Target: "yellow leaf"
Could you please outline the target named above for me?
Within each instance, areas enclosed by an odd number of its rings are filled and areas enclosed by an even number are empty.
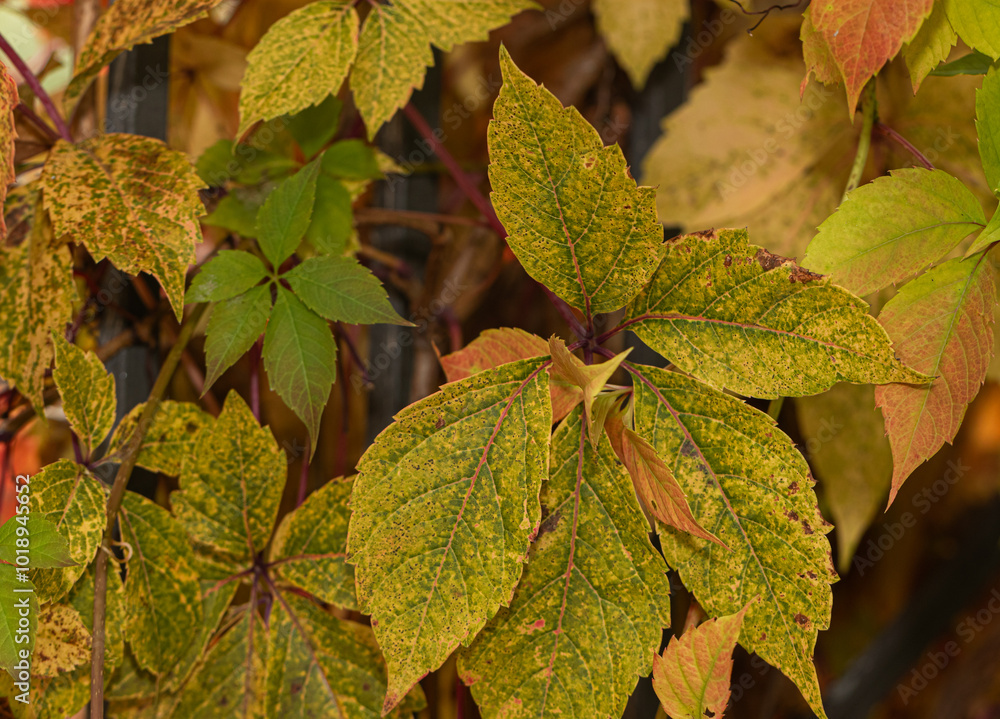
[[[635,88],[642,89],[650,71],[657,62],[665,57],[668,51],[679,39],[683,26],[689,15],[687,0],[594,0],[592,8],[596,16],[598,30],[606,39],[611,49],[627,72]]]
[[[590,441],[596,449],[604,425],[598,421],[594,411],[594,401],[626,357],[631,352],[630,348],[606,362],[594,365],[586,365],[568,351],[563,340],[553,335],[548,342],[551,353],[554,373],[581,389]]]

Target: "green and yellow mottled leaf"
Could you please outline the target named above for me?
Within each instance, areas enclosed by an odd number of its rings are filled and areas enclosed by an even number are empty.
[[[688,2],[684,0],[632,0],[624,3],[613,0],[595,0],[593,7],[598,29],[607,41],[612,51],[627,72],[635,88],[641,89],[654,65],[665,57],[670,48],[679,40],[684,24],[689,15]]]
[[[899,385],[876,388],[876,403],[882,410],[893,456],[893,473],[889,499],[891,504],[903,482],[913,470],[955,437],[969,404],[975,397],[984,380],[993,353],[993,326],[996,301],[995,276],[992,264],[984,258],[949,260],[907,284],[883,308],[878,319],[894,341],[901,358],[915,368],[935,377],[931,385],[920,387]]]
[[[119,572],[109,570],[106,589],[105,634],[105,678],[107,683],[112,672],[121,665],[125,654],[124,635],[125,603],[124,586]],[[92,564],[66,597],[66,604],[76,611],[88,633],[92,633],[94,601],[94,570]],[[89,667],[86,667],[87,685],[89,690]]]
[[[976,93],[976,126],[979,137],[979,151],[989,187],[995,195],[1000,196],[1000,120],[997,115],[1000,110],[1000,71],[995,67],[990,69],[983,81],[982,86]],[[1000,28],[1000,6],[997,6],[997,23]]]
[[[39,516],[35,513],[28,512],[10,517],[0,528],[0,560],[10,564],[18,564],[17,560],[19,556],[27,560],[19,565],[34,568],[55,568],[71,566],[75,564],[70,554],[68,543],[55,524]],[[18,509],[27,509],[29,505],[19,505]]]
[[[769,416],[706,385],[673,372],[642,366],[635,368],[635,431],[648,440],[662,458],[667,460],[686,495],[697,523],[727,545],[728,549],[666,526],[659,526],[663,554],[711,617],[736,613],[758,594],[763,600],[748,610],[739,643],[785,673],[798,687],[815,713],[825,718],[812,657],[818,630],[828,628],[832,601],[830,584],[836,580],[825,535],[832,527],[820,515],[806,462]]]
[[[586,427],[579,409],[564,420],[552,439],[550,474],[542,493],[543,517],[529,555],[527,566],[509,609],[502,609],[459,659],[459,671],[487,719],[531,717],[620,717],[639,677],[648,675],[665,627],[669,626],[669,585],[665,563],[648,539],[648,527],[628,476],[605,440],[595,449],[586,439]]]
[[[320,165],[319,161],[314,161],[283,181],[269,195],[257,214],[257,235],[261,250],[275,269],[294,253],[309,226],[315,199],[316,184]]]
[[[249,252],[232,250],[224,250],[203,266],[193,281],[185,298],[187,302],[216,302],[238,296],[260,283],[267,275],[267,269],[258,257]]]
[[[237,392],[230,391],[222,412],[211,427],[198,434],[192,454],[199,460],[185,464],[180,479],[180,490],[170,495],[175,514],[187,531],[195,547],[232,563],[235,571],[250,565],[257,554],[264,550],[273,530],[279,502],[287,473],[287,464],[270,431],[258,424],[251,411]]]
[[[105,524],[105,494],[103,486],[87,469],[68,460],[62,459],[48,465],[31,478],[31,516],[51,522],[66,539],[69,546],[69,556],[75,564],[64,568],[33,569],[30,573],[41,601],[55,601],[64,596],[84,573],[94,558],[100,544]]]
[[[889,488],[892,471],[892,456],[889,443],[885,435],[883,418],[875,406],[874,388],[869,385],[838,384],[826,392],[815,396],[796,398],[795,403],[799,427],[810,464],[816,476],[830,516],[836,528],[838,568],[843,575],[849,568],[855,551],[869,525],[876,516]]]
[[[206,379],[204,387],[206,392],[230,366],[245,354],[264,332],[272,310],[271,285],[253,287],[244,294],[221,302],[213,306],[206,332]]]
[[[69,343],[60,333],[52,332],[51,337],[55,352],[55,366],[53,378],[62,398],[63,410],[71,428],[80,441],[84,456],[89,458],[94,450],[100,445],[110,432],[114,424],[117,404],[114,376],[108,373],[100,359],[94,354]]]
[[[9,564],[0,564],[0,669],[4,670],[11,676],[21,681],[20,671],[15,666],[22,661],[21,650],[32,651],[36,640],[39,608],[38,601],[31,582],[18,578],[25,576]],[[28,669],[26,678],[30,680],[31,673]]]
[[[265,335],[263,347],[263,360],[270,385],[306,426],[310,440],[310,457],[315,452],[323,411],[328,401],[331,389],[336,377],[337,345],[327,322],[310,310],[293,294],[279,285],[278,294]]]
[[[408,326],[414,326],[399,316],[390,303],[386,292],[381,283],[370,271],[351,257],[320,256],[307,259],[283,275],[295,293],[311,310],[327,320],[352,324],[369,324],[384,323]]]
[[[946,10],[949,21],[961,39],[973,49],[990,56],[994,61],[1000,58],[1000,5],[993,0],[941,0]]]
[[[171,670],[186,651],[197,634],[202,621],[202,607],[198,577],[194,569],[194,558],[189,541],[181,524],[164,509],[134,492],[126,492],[119,516],[122,538],[132,549],[125,586],[125,611],[124,631],[135,658],[141,667],[159,676]]]
[[[354,568],[346,562],[348,524],[349,520],[348,501],[353,485],[352,480],[334,479],[308,496],[304,503],[283,518],[274,535],[268,555],[275,577],[302,589],[323,601],[344,609],[357,609],[354,581]]]
[[[159,405],[153,419],[142,440],[135,465],[176,477],[180,474],[186,460],[195,457],[195,446],[198,433],[212,423],[212,418],[193,403],[168,400],[162,400]],[[145,405],[141,404],[134,408],[124,417],[116,428],[109,445],[108,458],[116,458],[126,452]]]
[[[599,421],[599,413],[595,413],[594,406],[595,399],[630,352],[631,348],[602,363],[586,365],[568,351],[564,341],[556,336],[552,336],[549,340],[548,345],[552,359],[552,372],[577,387],[581,390],[590,441],[595,448],[603,431],[603,422]]]
[[[1000,241],[1000,212],[994,212],[989,222],[977,238],[974,240],[965,254],[965,258],[969,258],[986,250]]]
[[[7,247],[0,244],[0,376],[28,398],[40,416],[44,416],[42,394],[45,373],[53,357],[53,350],[49,340],[51,332],[61,332],[71,317],[76,294],[72,279],[71,257],[68,248],[54,240],[49,223],[38,202],[29,235],[18,247]]]
[[[37,631],[31,665],[33,673],[43,677],[53,677],[69,672],[78,667],[89,663],[91,651],[91,637],[90,632],[75,609],[64,604],[50,604],[41,608],[38,618]]]
[[[547,372],[541,359],[510,363],[445,386],[439,392],[402,410],[361,459],[354,485],[348,540],[348,561],[355,565],[358,600],[362,611],[372,615],[372,626],[388,665],[389,679],[384,711],[396,706],[420,677],[439,667],[459,644],[468,644],[499,607],[509,604],[540,515],[538,492],[547,473],[551,418]]]
[[[803,260],[803,265],[818,272],[830,275],[830,279],[861,297],[908,278],[945,256],[964,238],[983,227],[987,221],[978,199],[957,179],[944,171],[909,168],[894,170],[889,177],[881,177],[852,191],[834,214],[821,225]]]
[[[240,107],[240,128],[236,136],[242,137],[255,122],[295,113],[322,102],[332,93],[337,94],[357,54],[359,17],[351,0],[318,0],[292,12],[271,26],[247,57],[248,67],[241,84]]]
[[[629,306],[626,317],[631,329],[645,342],[683,370],[718,387],[755,397],[800,396],[824,391],[840,380],[857,383],[924,382],[928,378],[904,366],[895,358],[887,334],[868,313],[866,303],[823,277],[800,268],[793,262],[748,243],[746,230],[722,230],[678,237],[668,241],[667,255],[644,291]]]
[[[709,620],[687,631],[680,638],[673,636],[662,655],[655,655],[653,662],[653,687],[664,709],[674,719],[703,719],[707,717],[722,717],[730,699],[730,678],[733,666],[732,655],[739,637],[744,616],[749,604],[737,613]]]
[[[957,35],[948,18],[943,2],[935,2],[930,15],[921,26],[915,37],[904,46],[902,53],[909,71],[915,94],[923,80],[948,57],[957,40]]]
[[[14,142],[17,135],[15,127],[14,109],[20,100],[16,83],[3,63],[0,63],[0,208],[4,207],[8,186],[15,181],[14,152]],[[7,230],[2,211],[0,211],[0,245],[5,240]]]
[[[493,206],[509,234],[507,242],[529,275],[588,316],[621,308],[642,289],[662,254],[663,231],[656,218],[654,188],[636,187],[619,146],[604,147],[597,131],[573,108],[563,108],[557,99],[516,67],[505,49],[500,49],[504,81],[489,128],[490,172]]]
[[[223,0],[164,0],[154,3],[143,0],[118,0],[100,16],[91,34],[80,51],[76,61],[73,78],[64,96],[64,103],[70,116],[76,104],[98,73],[120,53],[138,44],[150,42],[157,37],[196,20],[204,15]]]
[[[204,213],[198,192],[204,185],[185,155],[169,148],[160,140],[124,134],[106,134],[73,145],[61,139],[52,150],[42,175],[44,201],[57,233],[69,235],[86,246],[96,261],[106,257],[118,268],[131,274],[150,272],[161,284],[179,320],[183,314],[185,272],[195,259],[194,244],[202,240],[197,218]]]
[[[370,627],[339,619],[310,601],[285,592],[276,601],[272,609],[269,637],[271,647],[267,676],[267,716],[311,716],[344,719],[375,719],[383,715],[400,719],[425,705],[420,686],[414,688],[397,709],[383,712],[382,701],[386,686],[386,669]]]

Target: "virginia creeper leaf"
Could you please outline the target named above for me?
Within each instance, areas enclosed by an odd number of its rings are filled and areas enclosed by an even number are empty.
[[[984,251],[991,246],[1000,241],[1000,212],[994,212],[988,224],[970,246],[964,257],[969,258]]]
[[[64,97],[64,104],[69,116],[80,98],[100,71],[120,53],[136,45],[150,42],[157,37],[196,20],[204,15],[223,0],[165,0],[151,4],[146,0],[118,0],[102,13],[78,55],[74,69],[74,75]]]
[[[509,362],[549,355],[549,344],[542,338],[518,328],[487,329],[460,350],[439,358],[448,382],[454,382]],[[549,366],[550,390],[554,422],[563,419],[582,399],[582,390],[563,378]]]
[[[802,43],[803,59],[806,65],[806,76],[801,80],[800,93],[804,91],[809,82],[810,74],[814,75],[817,80],[825,85],[835,85],[842,82],[842,74],[835,58],[832,53],[822,32],[818,30],[813,22],[811,8],[807,7],[803,13],[800,31],[800,39]]]
[[[881,413],[875,407],[874,388],[869,385],[838,384],[826,392],[815,396],[796,398],[795,404],[799,427],[810,464],[820,482],[820,488],[831,518],[837,529],[838,567],[842,575],[848,571],[856,549],[868,527],[876,515],[889,487],[892,470],[892,456]]]
[[[663,229],[657,221],[654,188],[635,186],[619,146],[604,147],[597,131],[573,108],[563,108],[554,96],[519,70],[503,47],[500,58],[504,81],[488,131],[493,206],[509,234],[507,242],[529,275],[588,316],[621,308],[641,290],[662,254]]]
[[[107,580],[105,608],[105,660],[106,676],[122,664],[125,651],[123,626],[125,614],[124,586],[119,572],[109,571]],[[91,565],[66,597],[65,602],[77,612],[88,632],[91,632],[94,621],[94,569]],[[89,680],[89,665],[85,670]],[[89,691],[89,681],[84,684]]]
[[[383,711],[392,710],[421,676],[439,667],[460,643],[469,644],[489,618],[510,601],[540,515],[538,492],[547,470],[551,421],[548,376],[540,359],[509,363],[444,387],[440,391],[402,410],[360,460],[354,487],[348,539],[348,561],[355,565],[358,600],[361,610],[372,615],[372,626],[388,665],[389,679]]]
[[[13,677],[18,677],[19,673],[14,666],[20,661],[19,652],[22,649],[32,650],[37,634],[37,625],[39,608],[38,600],[31,583],[18,579],[23,575],[18,573],[13,565],[0,564],[0,667]],[[27,607],[27,626],[21,626],[19,609]],[[27,636],[27,642],[19,642],[15,639],[20,629],[20,636]]]
[[[818,631],[828,627],[832,600],[830,584],[836,580],[825,535],[831,528],[819,513],[807,465],[788,437],[778,430],[773,419],[734,398],[678,373],[637,365],[634,402],[635,428],[669,464],[688,500],[696,521],[729,548],[662,525],[659,529],[664,556],[711,617],[737,613],[752,598],[761,594],[762,602],[748,609],[739,643],[780,670],[796,684],[817,716],[825,717],[812,656]]]
[[[283,518],[276,531],[269,550],[269,560],[277,577],[306,591],[323,601],[344,609],[357,609],[354,581],[354,568],[346,562],[347,539],[349,516],[347,505],[353,484],[350,480],[334,479],[308,496],[305,502]]]
[[[336,142],[324,152],[322,160],[322,171],[334,177],[352,180],[372,180],[381,178],[383,174],[378,164],[374,148],[357,139],[349,139]]]
[[[54,568],[71,566],[75,564],[70,554],[68,542],[55,524],[35,514],[11,516],[0,528],[0,559],[9,564],[15,565],[18,556],[23,555],[28,558],[27,566],[34,568]],[[17,552],[19,546],[23,548],[21,552]],[[18,544],[19,537],[22,542]],[[23,549],[28,549],[26,554]]]
[[[219,303],[213,307],[206,331],[206,373],[205,390],[207,391],[224,372],[243,356],[264,332],[272,309],[270,285],[255,287],[242,295]]]
[[[508,609],[502,609],[459,658],[459,674],[472,690],[485,719],[553,716],[620,717],[639,677],[650,673],[653,653],[659,648],[663,628],[669,625],[669,584],[663,559],[649,542],[648,528],[627,475],[605,440],[595,449],[586,439],[586,427],[579,409],[570,414],[552,437],[550,474],[542,493],[543,517],[529,555],[527,566]]]
[[[16,83],[7,70],[6,65],[0,63],[0,208],[4,207],[8,186],[15,181],[14,152],[14,142],[17,134],[15,127],[14,108],[20,101]],[[0,211],[0,244],[5,240],[7,230],[4,219],[4,212]]]
[[[744,616],[749,604],[737,613],[709,620],[685,632],[680,638],[672,636],[662,655],[653,655],[653,687],[665,711],[674,719],[702,719],[706,717],[722,717],[730,699],[730,678],[733,666],[732,655],[739,637]]]
[[[951,77],[962,75],[985,75],[995,63],[993,59],[982,53],[976,51],[938,67],[929,74],[936,76]]]
[[[553,335],[548,343],[552,358],[552,367],[554,372],[581,390],[590,441],[595,448],[603,431],[603,423],[599,422],[594,410],[594,401],[631,350],[631,348],[602,363],[586,365],[568,351],[564,341]]]
[[[319,252],[327,255],[340,256],[346,252],[351,235],[354,230],[353,219],[352,199],[350,191],[340,180],[322,170],[317,179],[315,201],[313,212],[305,237],[309,244]]]
[[[199,156],[196,167],[199,176],[210,187],[222,187],[230,180],[246,185],[255,185],[267,180],[274,180],[287,174],[299,166],[294,158],[253,145],[238,145],[232,140],[219,140],[208,148]]]
[[[974,50],[984,53],[994,60],[1000,59],[1000,8],[994,0],[942,0],[949,20],[961,39]]]
[[[70,590],[92,561],[100,544],[105,522],[105,496],[103,486],[87,469],[68,460],[61,459],[46,466],[31,479],[31,513],[33,517],[46,520],[54,525],[67,541],[69,548],[69,556],[75,565],[57,569],[33,569],[30,574],[41,601],[57,601]]]
[[[297,716],[342,717],[346,719],[388,716],[401,719],[424,705],[422,690],[417,686],[395,711],[384,711],[381,702],[386,686],[385,662],[380,655],[370,628],[354,622],[339,619],[310,601],[284,592],[273,606],[269,638],[271,645],[267,677],[267,716]]]
[[[812,24],[825,41],[833,59],[840,71],[847,90],[848,106],[852,114],[864,85],[877,74],[884,64],[898,53],[904,43],[912,40],[931,11],[934,0],[843,0],[839,2],[818,3],[810,6]]]
[[[212,426],[199,433],[192,454],[198,460],[186,463],[180,478],[180,490],[170,495],[175,514],[197,549],[227,559],[236,567],[244,568],[264,549],[271,534],[287,472],[287,464],[270,431],[260,426],[247,405],[234,390],[227,397],[223,410]]]
[[[295,113],[318,104],[340,88],[357,53],[359,19],[353,3],[348,0],[318,0],[290,13],[272,25],[247,57],[248,67],[241,84],[240,109],[240,126],[237,136],[241,138],[255,122]]]
[[[957,41],[957,35],[947,17],[946,11],[943,3],[937,1],[933,6],[930,16],[924,21],[916,35],[903,49],[902,53],[911,78],[913,90],[915,94],[923,80],[944,61],[946,60]]]
[[[100,445],[110,432],[114,424],[117,403],[114,376],[108,373],[100,359],[95,355],[67,342],[61,334],[53,332],[51,336],[55,352],[55,366],[53,377],[62,398],[63,410],[71,428],[78,438],[85,457],[90,457],[92,452]]]
[[[668,253],[645,290],[629,306],[626,317],[636,335],[683,370],[714,385],[743,395],[760,397],[795,396],[818,393],[841,381],[860,383],[923,382],[928,378],[902,365],[894,356],[886,333],[868,313],[864,301],[790,261],[748,243],[746,230],[722,230],[678,237],[668,242]]]
[[[306,426],[310,440],[310,457],[315,452],[323,410],[329,398],[331,388],[335,380],[337,346],[327,322],[308,309],[297,297],[282,287],[278,287],[278,296],[266,331],[263,347],[264,364],[270,385]]]
[[[282,181],[269,195],[257,215],[257,235],[260,246],[265,256],[276,269],[296,250],[308,227],[314,204],[317,178],[319,171],[319,162],[314,161],[301,169],[294,175]]]
[[[257,237],[257,215],[265,197],[258,202],[256,197],[250,197],[258,193],[243,192],[241,188],[233,188],[227,195],[220,200],[213,211],[202,219],[202,224],[226,229],[242,237],[253,238]]]
[[[287,118],[287,129],[289,133],[295,140],[306,157],[311,159],[331,141],[338,131],[343,104],[336,96],[330,95],[318,104],[309,106]]]
[[[218,255],[203,266],[194,279],[186,295],[186,302],[216,302],[236,297],[260,283],[267,275],[267,269],[258,257],[249,252],[233,250],[221,250]]]
[[[37,676],[52,677],[69,672],[81,665],[89,664],[91,651],[91,637],[78,612],[72,607],[62,604],[48,604],[39,612],[31,670]]]
[[[153,471],[175,476],[180,474],[186,460],[194,457],[196,438],[200,431],[212,423],[212,418],[193,403],[168,400],[162,400],[139,448],[136,465]],[[117,457],[125,452],[136,428],[141,414],[145,407],[145,403],[135,406],[120,422],[112,436],[108,451],[108,457]]]
[[[976,94],[976,125],[979,137],[979,149],[983,167],[990,189],[1000,197],[1000,119],[997,114],[1000,109],[1000,70],[993,68],[986,75],[980,88]],[[998,9],[998,27],[1000,27],[1000,6]]]
[[[383,323],[413,326],[395,312],[381,283],[372,273],[353,258],[322,256],[307,259],[283,275],[295,293],[311,310],[327,320],[352,324],[370,324]]]
[[[956,435],[968,405],[979,391],[992,357],[994,309],[996,304],[995,277],[990,261],[951,259],[904,286],[883,308],[879,320],[896,343],[898,353],[908,364],[937,378],[925,387],[897,386],[876,388],[876,401],[883,413],[894,459],[890,504],[910,473]]]
[[[125,586],[126,613],[124,626],[126,637],[139,666],[154,674],[164,674],[174,667],[198,632],[202,619],[202,606],[197,574],[194,569],[194,558],[188,539],[181,525],[166,510],[134,492],[126,491],[119,516],[122,538],[132,549]]]
[[[604,37],[613,52],[630,77],[633,87],[641,89],[654,65],[663,58],[680,37],[683,26],[689,15],[688,4],[685,0],[633,0],[623,3],[612,0],[595,0],[592,9],[596,17],[597,28]]]
[[[73,144],[60,140],[52,150],[42,174],[45,204],[58,234],[68,234],[84,244],[96,262],[106,257],[118,268],[131,274],[147,272],[159,279],[179,321],[183,313],[184,279],[187,267],[195,261],[194,244],[202,239],[197,219],[204,211],[198,192],[204,185],[184,155],[169,148],[159,140],[124,134],[107,134]]]
[[[860,297],[901,281],[926,268],[950,252],[962,239],[985,225],[986,219],[979,201],[960,181],[943,171],[909,168],[893,170],[889,177],[881,177],[852,191],[834,214],[821,225],[803,260],[803,265],[830,276],[832,280]]]

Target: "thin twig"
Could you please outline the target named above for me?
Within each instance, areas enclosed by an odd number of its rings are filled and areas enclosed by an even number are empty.
[[[767,18],[771,12],[796,8],[800,6],[803,0],[797,0],[796,2],[782,5],[777,3],[759,11],[752,11],[745,9],[740,0],[729,0],[738,6],[745,15],[762,15],[761,19],[746,32],[750,34],[760,26]]]
[[[902,136],[895,130],[881,122],[875,122],[873,130],[881,135],[894,141],[905,149],[924,167],[929,170],[935,169],[933,165],[924,154],[919,151],[916,147]]]
[[[65,121],[51,98],[42,86],[39,80],[26,63],[8,42],[1,32],[0,34],[0,49],[9,59],[45,109],[53,123],[60,137],[68,142],[72,142],[72,137]]]
[[[862,92],[861,99],[861,106],[863,117],[863,122],[854,161],[844,193],[842,201],[846,199],[849,193],[859,186],[866,166],[871,142],[871,136],[875,118],[877,102],[875,91],[875,81],[873,77],[866,85]]]
[[[302,457],[302,462],[300,472],[299,484],[296,504],[296,508],[302,505],[305,500],[307,495],[308,479],[309,465],[310,467],[309,457],[308,453],[304,453]]]
[[[104,670],[105,620],[107,581],[107,559],[111,552],[115,522],[124,497],[129,478],[136,463],[142,442],[154,418],[171,379],[180,361],[182,353],[207,308],[208,304],[199,304],[182,326],[174,345],[166,358],[143,409],[136,427],[126,446],[122,461],[114,480],[108,500],[103,538],[95,560],[94,601],[94,614],[92,638],[90,719],[104,719]]]

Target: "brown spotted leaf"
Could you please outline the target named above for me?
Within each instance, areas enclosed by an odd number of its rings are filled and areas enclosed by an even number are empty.
[[[459,675],[468,683],[485,719],[525,719],[529,717],[620,717],[639,677],[650,674],[653,655],[660,646],[663,628],[669,625],[669,584],[663,559],[649,541],[647,525],[628,476],[604,439],[596,449],[590,444],[580,408],[566,418],[553,436],[550,474],[541,495],[545,513],[531,549],[526,570],[508,609],[502,609],[470,646],[459,654]]]
[[[107,134],[74,145],[60,140],[52,150],[43,173],[44,200],[58,235],[68,234],[85,245],[96,261],[108,257],[116,267],[131,274],[147,271],[160,281],[179,320],[183,312],[185,272],[195,259],[194,244],[202,240],[197,218],[204,213],[198,192],[204,185],[185,156],[157,140],[124,134]]]
[[[91,651],[91,637],[79,614],[73,607],[62,604],[48,604],[43,607],[39,614],[34,650],[31,663],[32,672],[39,676],[50,677],[69,672],[80,665],[89,664]]]
[[[667,254],[648,285],[627,309],[627,323],[640,338],[682,370],[720,388],[754,397],[798,396],[822,392],[840,380],[857,383],[924,382],[928,378],[904,366],[895,358],[887,334],[869,314],[865,301],[830,283],[829,279],[798,267],[794,262],[748,243],[747,230],[720,230],[677,237],[667,243]]]
[[[212,417],[190,402],[164,400],[160,404],[139,448],[136,465],[153,471],[175,476],[180,475],[187,459],[196,457],[195,451],[198,434],[212,423]],[[111,439],[106,459],[119,459],[127,450],[146,404],[140,404],[133,408],[119,423]]]
[[[360,610],[372,615],[372,626],[387,663],[389,676],[384,711],[394,708],[421,676],[438,668],[460,644],[468,644],[500,607],[509,604],[540,516],[538,494],[548,466],[551,414],[546,363],[539,359],[509,363],[444,386],[439,392],[402,410],[360,460],[352,497],[347,560],[355,565],[356,585]]]
[[[15,180],[14,157],[14,141],[16,137],[14,110],[19,101],[17,86],[4,64],[0,62],[0,244],[5,240],[6,232],[3,209],[7,193],[7,187]]]
[[[86,459],[104,441],[114,424],[117,405],[114,376],[108,373],[100,359],[91,352],[87,352],[74,345],[69,344],[61,334],[53,332],[51,336],[55,349],[55,366],[53,377],[62,398],[63,409],[71,428],[79,439]]]

